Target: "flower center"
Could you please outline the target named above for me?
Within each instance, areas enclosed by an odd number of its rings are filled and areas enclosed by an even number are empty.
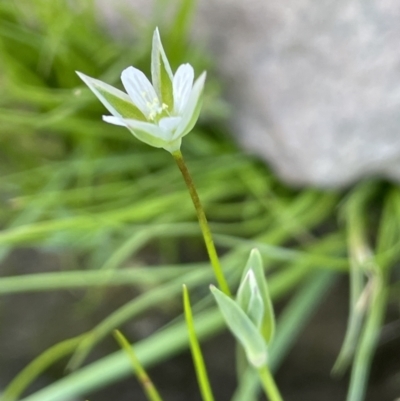
[[[168,105],[164,103],[161,104],[158,98],[159,97],[153,97],[152,99],[148,92],[142,92],[141,95],[145,101],[146,106],[147,110],[147,119],[150,121],[154,122],[158,122],[161,118],[169,115],[168,109]]]

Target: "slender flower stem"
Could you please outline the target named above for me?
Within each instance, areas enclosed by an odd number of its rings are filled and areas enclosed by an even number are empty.
[[[283,401],[283,399],[280,393],[272,375],[267,365],[266,365],[259,369],[258,368],[258,372],[261,383],[265,393],[269,400],[270,401]]]
[[[180,150],[172,153],[172,154],[181,172],[187,186],[195,208],[200,226],[207,250],[214,272],[219,287],[226,295],[231,296],[230,290],[222,270],[219,259],[217,254],[212,236],[205,213],[196,189]]]

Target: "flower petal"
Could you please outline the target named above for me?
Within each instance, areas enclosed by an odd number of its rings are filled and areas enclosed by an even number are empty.
[[[194,77],[194,70],[190,64],[182,64],[178,69],[175,74],[173,78],[173,88],[174,110],[175,114],[181,115],[189,99],[190,94],[192,89]]]
[[[125,121],[121,118],[113,116],[102,116],[103,121],[104,121],[111,124],[119,126],[125,126],[126,128],[126,124]]]
[[[158,28],[155,29],[153,36],[151,64],[152,81],[156,92],[161,102],[167,105],[170,111],[174,107],[173,100],[173,74],[161,42]]]
[[[159,148],[163,146],[165,141],[159,138],[162,134],[161,130],[155,125],[147,122],[142,122],[138,125],[135,124],[138,120],[125,120],[117,117],[111,116],[103,116],[103,121],[112,124],[120,126],[124,126],[129,129],[130,132],[141,141],[151,146]]]
[[[171,153],[172,153],[180,149],[181,143],[181,138],[171,140],[171,132],[163,129],[163,128],[154,124],[142,122],[134,120],[125,120],[128,129],[140,140],[146,143],[151,146],[159,148],[163,148]],[[172,117],[168,122],[166,120],[164,123],[166,127],[170,127],[174,123]]]
[[[172,139],[173,138],[173,134],[180,123],[182,118],[180,117],[163,117],[158,123],[158,124],[162,130],[170,133],[170,138]]]
[[[111,113],[116,116],[141,120],[145,122],[145,118],[143,114],[132,102],[127,94],[99,80],[90,77],[80,72],[76,71],[78,75],[107,109]]]
[[[143,72],[133,67],[128,67],[122,72],[121,77],[122,82],[131,100],[148,119],[152,119],[152,113],[161,107],[159,99],[152,85]]]
[[[151,123],[128,119],[124,119],[112,116],[103,116],[103,120],[108,123],[120,126],[125,126],[139,140],[151,146],[158,148],[163,148],[171,153],[178,151],[181,145],[181,138],[171,140],[172,135],[172,131],[179,123],[180,117],[168,117],[161,120],[162,121],[161,126]]]
[[[167,139],[167,133],[161,128],[156,124],[151,123],[147,122],[142,122],[134,120],[125,120],[127,127],[136,131],[141,131],[145,132],[153,137],[155,141],[156,142],[160,141],[164,143]]]
[[[174,135],[175,139],[182,137],[189,133],[193,128],[199,116],[201,108],[202,100],[202,95],[205,81],[207,73],[203,72],[194,84],[187,103],[182,115],[182,120]]]

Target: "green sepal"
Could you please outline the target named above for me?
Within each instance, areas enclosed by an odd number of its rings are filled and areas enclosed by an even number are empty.
[[[173,74],[164,50],[161,41],[158,29],[156,29],[153,36],[151,64],[152,83],[159,98],[162,103],[168,106],[168,110],[172,111],[174,106],[173,93]]]
[[[142,112],[134,105],[127,94],[99,80],[90,77],[82,73],[77,71],[78,75],[96,96],[112,115],[127,119],[133,119],[141,121],[146,121],[146,119]]]

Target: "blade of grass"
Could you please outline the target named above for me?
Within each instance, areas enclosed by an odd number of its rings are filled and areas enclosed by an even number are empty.
[[[367,239],[367,229],[365,219],[367,215],[367,207],[371,197],[376,191],[376,185],[369,183],[363,183],[354,190],[349,196],[343,210],[345,220],[346,220],[350,265],[350,293],[349,308],[350,310],[345,338],[342,347],[335,363],[332,369],[332,374],[341,376],[348,367],[354,354],[357,344],[366,311],[359,301],[362,296],[365,283],[365,276],[368,272],[369,266],[371,262],[372,253],[369,247]]]
[[[398,220],[392,218],[396,213],[395,200],[393,194],[395,192],[391,191],[386,196],[379,226],[376,244],[376,263],[372,265],[370,273],[368,292],[366,292],[363,302],[367,303],[368,310],[366,320],[355,355],[351,373],[349,388],[347,396],[347,401],[361,401],[364,399],[368,383],[368,379],[373,356],[376,348],[388,301],[389,287],[388,279],[389,275],[389,270],[392,264],[399,256],[395,259],[391,260],[386,259],[384,264],[380,256],[390,249],[400,238],[400,231]]]
[[[119,330],[114,330],[114,336],[120,346],[126,353],[128,355],[131,362],[133,372],[135,373],[149,401],[163,401],[152,381],[147,373],[141,364],[134,351],[133,347],[123,335]]]
[[[182,282],[183,281],[191,285],[197,285],[209,281],[211,277],[209,269],[203,269],[189,273],[158,287],[144,293],[116,310],[90,331],[83,340],[72,357],[68,365],[68,369],[74,370],[81,365],[95,344],[112,332],[115,328],[120,326],[126,321],[156,305],[179,294],[180,294]]]
[[[47,273],[39,273],[15,276],[13,277],[0,277],[0,295],[6,294],[26,292],[34,292],[53,291],[63,289],[67,289],[111,286],[132,285],[141,287],[158,284],[197,270],[205,270],[207,264],[196,264],[169,266],[168,265],[149,268],[143,267],[126,268],[114,271],[103,271],[99,270],[89,271],[74,271]]]
[[[117,380],[128,376],[131,369],[130,364],[124,352],[120,351],[91,364],[70,375],[63,378],[53,384],[48,386],[25,398],[20,401],[67,401],[73,398],[105,386]],[[187,331],[185,323],[182,321],[155,334],[149,338],[137,343],[136,348],[137,357],[142,361],[143,366],[147,368],[172,356],[185,349],[188,344]],[[215,308],[198,315],[196,319],[198,324],[197,336],[201,340],[221,330],[224,326],[219,313]]]
[[[72,353],[82,339],[83,335],[81,335],[76,337],[63,341],[51,347],[44,352],[23,369],[8,385],[2,394],[2,401],[16,401],[34,380],[49,367],[59,360]]]
[[[371,308],[368,314],[356,351],[352,369],[348,393],[346,401],[362,401],[365,395],[368,382],[368,378],[373,355],[376,347],[387,304],[388,294],[387,290],[382,282],[375,281],[373,290],[373,294],[370,299],[371,304]]]
[[[189,339],[192,356],[196,372],[197,379],[202,396],[203,401],[214,401],[214,398],[210,384],[204,360],[198,339],[195,329],[192,311],[191,309],[190,302],[189,293],[186,285],[183,285],[183,301],[185,318],[188,331],[189,335]]]

